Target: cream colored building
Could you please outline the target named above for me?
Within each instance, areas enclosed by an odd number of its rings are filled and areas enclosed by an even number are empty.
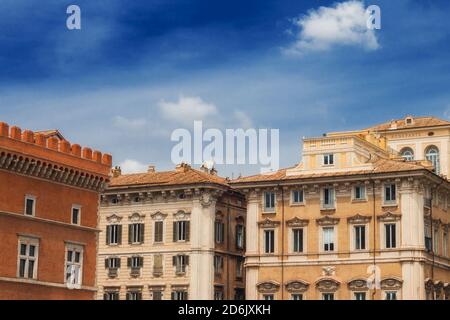
[[[215,170],[202,169],[196,170],[185,164],[181,164],[174,171],[156,172],[152,166],[147,173],[124,175],[116,168],[110,185],[103,195],[100,210],[100,229],[99,254],[97,270],[98,299],[119,300],[181,300],[244,299],[245,291],[243,257],[245,247],[245,200],[242,194],[232,190],[226,180],[217,176]]]
[[[432,145],[439,150],[439,172],[446,175],[448,170],[448,123],[434,118],[412,118],[412,123],[408,119],[398,120],[395,128],[380,126],[361,131],[334,133],[304,140],[302,162],[297,166],[272,173],[242,178],[232,181],[232,186],[247,195],[246,299],[309,299],[313,300],[354,299],[450,299],[449,225],[450,221],[449,202],[450,185],[446,178],[435,174],[431,163],[422,159]],[[414,158],[403,159],[397,151],[405,151],[406,146],[414,151]]]

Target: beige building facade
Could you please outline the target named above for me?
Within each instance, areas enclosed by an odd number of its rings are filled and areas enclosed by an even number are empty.
[[[401,300],[450,299],[450,285],[449,235],[450,214],[448,210],[450,185],[445,176],[448,170],[448,122],[433,118],[414,118],[410,124],[408,118],[396,121],[396,128],[383,130],[387,125],[368,130],[336,133],[304,140],[302,161],[299,165],[272,173],[242,178],[232,181],[232,186],[247,195],[246,299],[339,300]],[[426,152],[435,147],[439,153],[438,162],[426,161]],[[414,158],[406,157],[404,147],[414,149]],[[402,129],[400,123],[408,123],[408,129]]]
[[[122,175],[119,168],[114,169],[111,184],[102,197],[100,213],[100,230],[99,254],[97,270],[98,299],[114,300],[239,300],[245,297],[245,277],[244,262],[246,214],[245,199],[241,193],[231,190],[227,180],[217,176],[214,169],[195,170],[188,165],[182,164],[172,171],[156,172],[152,166],[147,173],[126,175]]]

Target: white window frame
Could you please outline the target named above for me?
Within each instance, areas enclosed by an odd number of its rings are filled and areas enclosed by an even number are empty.
[[[291,245],[290,252],[293,254],[301,255],[302,254],[306,254],[306,242],[305,244],[306,238],[306,227],[293,227],[291,228],[290,229],[290,233]],[[298,230],[302,230],[302,251],[295,251],[295,231]]]
[[[302,293],[291,293],[291,299],[289,300],[296,301],[300,301],[304,300],[304,294]],[[301,297],[301,299],[293,299],[297,296]]]
[[[119,224],[110,224],[106,226],[108,227],[112,227],[110,229],[109,237],[110,237],[108,240],[109,246],[115,246],[119,244],[119,233],[118,235]],[[112,241],[114,238],[114,234],[117,241],[113,242]],[[115,232],[111,232],[114,230],[115,228]]]
[[[28,237],[24,237],[20,236],[18,240],[18,245],[17,268],[17,277],[21,279],[32,279],[36,280],[38,277],[39,250],[39,244],[40,240],[38,238]],[[20,275],[20,262],[23,258],[25,260],[24,275],[22,278]],[[34,261],[33,268],[33,274],[31,278],[28,276],[29,272],[29,260]],[[34,257],[29,256],[29,249],[30,245],[36,246],[35,247]],[[26,245],[26,254],[24,255],[21,254],[21,246],[22,244]]]
[[[437,255],[439,254],[439,250],[440,236],[440,231],[439,227],[434,227],[433,230],[433,252]]]
[[[364,301],[369,300],[369,293],[366,291],[353,291],[352,293],[352,297],[353,299],[351,300],[360,301]],[[357,295],[359,294],[365,294],[365,299],[363,300],[357,299]]]
[[[305,193],[303,189],[296,189],[291,191],[291,200],[290,204],[293,206],[296,206],[305,205]],[[299,192],[302,196],[301,195],[302,201],[298,202],[295,201],[295,197],[294,194],[295,192]]]
[[[276,192],[272,191],[267,191],[263,192],[263,213],[272,213],[276,212],[277,197]],[[266,207],[266,195],[269,194],[273,194],[273,207]],[[270,201],[268,202],[271,202],[271,198]]]
[[[173,231],[176,233],[176,242],[186,242],[187,236],[187,224],[188,220],[178,220],[180,221],[175,221],[176,228],[177,229]]]
[[[358,184],[353,187],[352,194],[352,200],[355,201],[367,201],[367,190],[366,186],[362,184]],[[356,188],[361,188],[363,191],[364,196],[360,198],[357,198],[356,195]]]
[[[131,223],[132,229],[132,235],[131,244],[141,244],[144,243],[140,241],[140,235],[142,231],[142,226],[145,225],[141,222],[134,222],[136,223]]]
[[[383,292],[384,300],[388,300],[387,298],[389,294],[394,293],[395,293],[396,299],[392,300],[393,299],[388,299],[391,301],[395,301],[400,299],[399,295],[399,291],[397,290],[384,290]]]
[[[334,166],[335,164],[334,158],[335,158],[333,153],[325,153],[327,154],[323,154],[322,161],[322,165],[325,166]]]
[[[442,254],[444,257],[448,257],[448,231],[445,231],[444,229],[443,237]]]
[[[26,196],[25,194],[24,209],[24,214],[25,216],[34,217],[36,216],[36,201],[37,197],[36,196],[27,194]],[[31,215],[27,214],[27,202],[28,200],[32,200],[33,202],[32,213]]]
[[[275,294],[271,293],[269,294],[262,294],[262,300],[269,301],[274,301],[275,299]]]
[[[349,225],[351,226],[350,235],[350,245],[351,251],[358,252],[364,252],[369,251],[369,224],[367,223],[357,223]],[[365,249],[357,249],[356,246],[356,227],[364,227],[365,229]]]
[[[83,261],[84,249],[82,245],[79,245],[67,243],[65,249],[65,253],[64,276],[64,282],[65,284],[74,288],[81,288],[83,281]],[[73,252],[72,259],[75,259],[76,253],[79,253],[79,262],[73,261],[68,261],[68,254],[69,250]],[[79,270],[75,275],[76,278],[73,278],[74,274],[73,272],[70,277],[71,281],[69,283],[68,274],[69,270],[74,268]]]
[[[321,226],[320,231],[319,251],[320,253],[331,254],[337,254],[338,249],[337,242],[338,237],[337,234],[337,230],[336,226]],[[333,231],[333,250],[331,251],[325,251],[325,229],[332,229]]]
[[[277,251],[277,230],[274,228],[264,228],[266,229],[262,229],[262,253],[265,255],[275,255]],[[273,244],[274,242],[273,252],[266,252],[266,232],[271,232],[269,231],[273,231],[273,235],[274,239]]]
[[[166,243],[165,242],[166,226],[165,220],[163,219],[159,220],[154,220],[153,223],[152,243],[157,245]],[[162,223],[162,241],[159,242],[155,241],[156,235],[156,223]]]
[[[385,183],[383,186],[383,206],[394,206],[398,205],[398,188],[396,183]],[[395,186],[395,200],[387,200],[386,197],[386,188],[389,186],[393,186],[391,185]],[[393,191],[389,192],[392,193],[392,192]]]
[[[81,212],[82,207],[81,205],[73,204],[71,210],[71,224],[76,225],[81,225]],[[73,220],[74,209],[77,210],[78,210],[78,216],[77,223],[74,223]]]
[[[335,188],[331,187],[325,187],[321,189],[321,200],[320,198],[321,204],[321,210],[335,210],[336,208],[336,192]],[[332,194],[330,195],[329,193],[329,199],[331,199],[332,204],[325,204],[325,191],[326,189],[330,190]]]
[[[238,249],[244,249],[245,247],[244,238],[245,240],[245,226],[242,224],[237,224],[236,227],[236,242]],[[238,230],[241,230],[241,232],[238,232]]]
[[[176,255],[175,273],[178,274],[186,274],[187,272],[188,265],[187,262],[187,257],[189,256],[182,254],[178,254],[180,255]]]
[[[321,300],[324,301],[332,301],[336,300],[336,293],[334,292],[325,292],[321,293]],[[325,295],[332,295],[333,297],[333,299],[325,299]]]
[[[380,247],[386,250],[398,250],[400,246],[400,226],[399,221],[385,221],[387,222],[382,222],[380,225],[380,232],[381,236],[380,238],[381,242],[381,246]],[[394,248],[387,248],[386,245],[386,229],[385,225],[387,225],[388,224],[394,224],[395,226],[395,231],[396,239],[395,243],[396,247]]]
[[[214,225],[215,227],[215,243],[218,244],[223,244],[225,241],[225,224],[224,222],[220,220],[216,220]]]

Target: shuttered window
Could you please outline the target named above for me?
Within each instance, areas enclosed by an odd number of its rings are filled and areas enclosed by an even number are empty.
[[[129,227],[129,244],[140,244],[144,243],[144,238],[145,230],[144,232],[145,225],[143,224],[137,223],[135,224],[130,224]]]
[[[190,222],[188,221],[177,221],[173,223],[173,242],[189,241],[190,237]]]
[[[163,242],[163,221],[156,221],[155,224],[154,242],[158,242],[159,243]]]

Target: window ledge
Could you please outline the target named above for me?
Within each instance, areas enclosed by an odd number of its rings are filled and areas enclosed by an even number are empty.
[[[382,207],[398,207],[398,203],[397,202],[393,203],[395,202],[391,203],[384,203],[383,202]]]
[[[261,213],[264,214],[276,214],[276,210],[270,211],[265,211],[265,210]]]
[[[336,211],[336,210],[335,206],[334,208],[325,208],[321,207],[320,210],[321,211]]]
[[[352,199],[352,203],[361,203],[369,201],[367,199],[367,198],[365,199]]]
[[[303,202],[299,203],[291,203],[290,206],[297,207],[302,207],[307,205]]]

